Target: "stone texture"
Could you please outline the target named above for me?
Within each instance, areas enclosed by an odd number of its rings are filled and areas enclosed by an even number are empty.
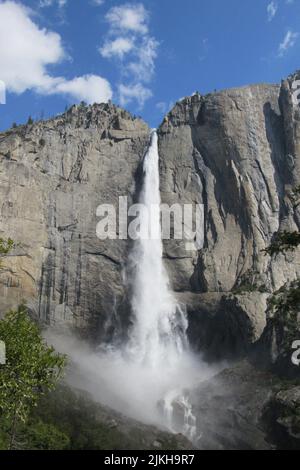
[[[247,350],[248,346],[257,340],[265,324],[265,309],[267,295],[300,275],[299,253],[279,255],[272,258],[261,253],[270,243],[275,232],[282,230],[299,230],[299,209],[294,209],[289,195],[292,188],[300,182],[299,161],[300,157],[299,106],[292,99],[293,91],[292,84],[297,74],[284,81],[281,86],[273,85],[259,85],[227,90],[205,96],[197,94],[179,101],[165,118],[159,130],[161,189],[163,202],[176,203],[203,204],[205,213],[204,232],[204,246],[202,250],[186,251],[184,242],[170,240],[164,243],[164,255],[174,290],[180,294],[185,292],[204,293],[224,293],[215,318],[211,323],[219,322],[223,312],[223,320],[219,323],[224,336],[228,330],[229,352],[234,350],[234,344],[230,344],[229,336],[240,336],[242,340],[237,350]],[[188,306],[188,310],[194,312],[195,323],[202,318],[205,323],[198,323],[197,332],[208,325],[204,315]],[[218,338],[218,334],[213,328],[209,335]],[[245,322],[238,323],[243,311]],[[235,298],[236,293],[244,295]],[[231,292],[230,298],[225,298]]]
[[[284,390],[283,390],[273,395],[265,410],[263,418],[265,423],[265,427],[271,435],[272,439],[276,441],[279,448],[285,450],[300,450],[300,385]]]
[[[299,366],[292,361],[292,354],[296,351],[293,347],[294,341],[299,341],[300,337],[300,285],[299,280],[290,283],[286,283],[280,290],[275,293],[267,309],[267,322],[266,327],[253,349],[253,356],[258,364],[263,365],[271,369],[281,376],[288,378],[299,378]],[[291,299],[293,299],[293,306],[287,306],[287,303],[291,304]],[[275,302],[275,308],[272,306]]]
[[[125,111],[109,104],[88,106],[74,106],[67,113],[49,121],[35,123],[31,126],[23,126],[0,135],[0,236],[13,238],[18,246],[4,262],[0,275],[0,309],[1,313],[25,300],[35,315],[48,323],[69,323],[100,337],[111,333],[116,325],[116,319],[121,322],[126,312],[126,291],[124,285],[124,268],[127,258],[128,244],[126,240],[101,241],[96,236],[96,226],[99,219],[95,216],[98,205],[106,203],[118,205],[118,196],[128,196],[129,204],[135,194],[135,176],[149,138],[148,126]]]
[[[195,346],[203,350],[211,357],[226,353],[228,357],[244,354],[259,337],[265,325],[265,308],[268,295],[299,275],[300,266],[298,253],[281,255],[271,258],[262,253],[277,230],[296,230],[300,227],[299,209],[294,209],[288,193],[300,180],[299,154],[300,150],[299,106],[293,100],[293,80],[298,78],[297,74],[283,81],[282,85],[258,85],[222,91],[205,96],[197,94],[179,101],[164,120],[159,129],[160,171],[162,200],[166,203],[204,204],[204,248],[187,251],[184,241],[168,241],[164,242],[164,257],[173,289],[182,303],[186,304],[190,322],[190,336]],[[70,323],[100,339],[105,337],[109,340],[128,318],[128,294],[125,267],[130,244],[122,240],[99,241],[96,236],[96,207],[102,203],[117,203],[119,195],[127,195],[131,201],[138,191],[141,180],[140,163],[149,140],[149,127],[112,104],[87,107],[76,106],[55,119],[13,129],[0,135],[0,236],[11,236],[19,245],[7,259],[0,273],[0,312],[15,306],[24,299],[35,314],[45,321],[60,324]]]
[[[221,360],[219,361],[231,360],[244,356],[251,352],[252,346],[261,336],[266,326],[266,316],[267,300],[268,294],[255,292],[245,292],[240,294],[226,294],[218,293],[192,294],[188,295],[184,294],[179,295],[180,302],[184,299],[187,310],[189,322],[188,334],[191,344],[197,351],[201,351],[205,360],[212,361]]]
[[[195,424],[194,443],[199,450],[250,450],[299,449],[299,387],[289,383],[283,384],[275,375],[258,369],[245,360],[234,366],[226,369],[210,379],[201,383],[191,391],[187,391],[185,396],[192,408],[192,413],[196,420]],[[175,399],[173,421],[176,430],[182,428],[184,416]]]

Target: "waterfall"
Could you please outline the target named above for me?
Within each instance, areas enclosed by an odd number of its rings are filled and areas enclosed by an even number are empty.
[[[96,400],[135,419],[167,428],[172,431],[185,433],[192,440],[196,433],[196,421],[186,391],[213,374],[212,370],[190,351],[186,333],[188,324],[184,309],[178,304],[170,287],[167,273],[163,261],[163,246],[161,234],[160,211],[160,190],[158,140],[157,133],[153,130],[149,147],[143,162],[144,173],[139,203],[145,209],[141,211],[139,227],[140,238],[135,240],[128,262],[131,269],[132,313],[132,325],[127,343],[121,345],[101,346],[96,353],[78,343],[72,336],[69,342],[65,335],[59,346],[57,337],[53,343],[61,351],[69,354],[77,369],[69,379],[70,384],[89,391]]]
[[[146,372],[144,376],[154,391],[156,382],[159,382],[158,393],[155,397],[154,407],[160,408],[166,424],[170,430],[183,432],[190,438],[194,437],[196,427],[191,404],[180,388],[185,381],[186,372],[190,373],[193,366],[192,356],[190,352],[186,333],[188,324],[184,310],[176,301],[169,285],[168,275],[163,262],[163,247],[160,214],[160,206],[161,202],[160,189],[158,138],[157,133],[153,129],[149,148],[144,158],[143,167],[144,179],[139,201],[143,209],[140,218],[139,237],[130,256],[130,263],[134,272],[132,279],[133,292],[132,301],[132,309],[134,317],[134,323],[126,349],[127,354],[132,362],[141,366],[140,375]],[[179,404],[183,412],[183,422],[176,427],[174,416],[174,407]]]
[[[144,179],[139,201],[143,208],[140,220],[140,232],[142,236],[136,242],[131,257],[131,263],[134,269],[132,307],[135,321],[128,347],[135,358],[151,367],[158,367],[167,362],[171,365],[176,363],[187,347],[186,329],[188,325],[184,312],[175,300],[170,290],[168,276],[163,263],[163,247],[161,235],[160,208],[160,190],[159,167],[158,139],[156,131],[152,131],[149,148],[145,156],[143,168],[144,172]]]

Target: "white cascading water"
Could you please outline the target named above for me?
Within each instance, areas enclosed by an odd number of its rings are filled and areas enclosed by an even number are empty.
[[[135,242],[129,261],[132,272],[132,308],[134,319],[128,342],[122,348],[116,349],[113,345],[96,353],[87,348],[85,349],[72,338],[69,343],[64,335],[60,343],[57,336],[52,340],[54,345],[63,352],[69,354],[77,368],[77,373],[69,378],[71,384],[89,391],[97,401],[136,419],[168,427],[172,431],[185,433],[192,440],[196,432],[196,421],[185,391],[212,375],[212,370],[206,366],[189,349],[186,333],[187,321],[184,311],[177,303],[169,287],[168,276],[163,263],[163,248],[161,236],[158,138],[156,131],[152,131],[150,147],[144,158],[144,178],[140,201],[147,209],[140,217],[140,233],[151,229],[151,236],[143,237]],[[151,220],[148,228],[147,211],[151,213]],[[179,410],[180,418],[174,416],[174,409]]]
[[[176,365],[178,360],[187,348],[186,330],[188,325],[184,313],[175,300],[170,290],[168,276],[163,263],[163,246],[161,236],[160,207],[160,191],[158,141],[157,133],[153,130],[149,148],[144,160],[144,180],[140,198],[140,202],[146,210],[141,213],[140,224],[140,231],[143,235],[136,243],[131,256],[131,262],[134,270],[132,308],[135,320],[128,348],[134,358],[142,363],[147,367],[158,368],[166,362],[169,366]]]

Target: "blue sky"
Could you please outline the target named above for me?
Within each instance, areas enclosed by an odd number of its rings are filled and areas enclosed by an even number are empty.
[[[300,0],[146,0],[134,2],[117,0],[40,0],[0,1],[0,80],[6,84],[6,104],[0,106],[0,129],[5,130],[14,122],[24,123],[30,114],[34,119],[52,116],[63,111],[65,107],[82,100],[88,102],[112,100],[145,119],[153,127],[158,125],[166,111],[179,99],[196,91],[204,94],[214,90],[260,82],[276,83],[300,67]]]

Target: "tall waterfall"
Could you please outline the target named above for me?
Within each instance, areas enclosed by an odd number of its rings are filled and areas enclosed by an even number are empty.
[[[210,376],[212,371],[206,366],[190,350],[186,334],[187,320],[183,310],[177,303],[169,285],[168,277],[163,261],[163,247],[161,234],[160,211],[159,165],[158,142],[157,134],[153,130],[150,144],[143,163],[144,177],[139,201],[144,208],[140,216],[140,232],[142,236],[134,242],[129,261],[131,272],[133,320],[128,342],[122,346],[111,345],[105,348],[101,347],[96,353],[88,348],[84,348],[73,339],[69,341],[64,335],[62,342],[52,341],[58,348],[71,356],[73,363],[77,365],[77,375],[68,379],[72,384],[89,391],[98,401],[127,415],[145,422],[161,425],[177,432],[182,432],[194,439],[196,426],[188,396],[184,391]],[[174,413],[175,408],[181,417],[181,424],[175,424]]]
[[[134,266],[132,308],[135,320],[130,342],[128,346],[136,359],[150,367],[158,367],[167,362],[170,366],[177,361],[187,347],[186,329],[188,325],[184,313],[176,302],[169,287],[168,276],[163,263],[163,246],[161,236],[160,207],[160,193],[158,139],[156,131],[152,131],[150,147],[145,155],[143,168],[144,172],[144,180],[139,202],[144,209],[141,214],[140,227],[141,238],[137,241],[131,256],[131,261]]]

